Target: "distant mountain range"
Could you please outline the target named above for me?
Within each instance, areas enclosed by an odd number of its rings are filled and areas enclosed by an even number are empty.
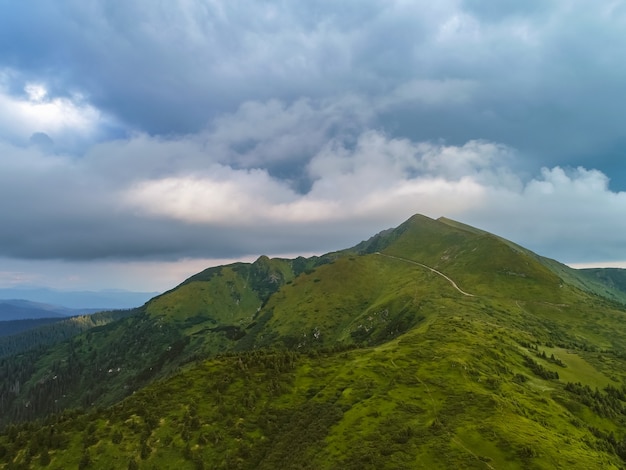
[[[57,322],[72,316],[91,314],[101,310],[99,309],[72,309],[64,307],[18,299],[8,299],[4,300],[0,300],[0,337],[12,335],[24,331],[40,326]]]
[[[0,321],[0,338],[10,336],[16,335],[20,333],[35,329],[43,326],[61,322],[63,321],[64,317],[52,317],[48,318],[34,318],[18,320],[6,320]]]
[[[73,309],[62,306],[58,306],[25,300],[19,299],[6,299],[0,301],[0,321],[33,319],[48,318],[65,318],[69,316],[93,313],[102,309],[89,308]]]
[[[87,291],[61,291],[42,288],[38,289],[0,289],[0,337],[12,335],[48,324],[55,323],[70,317],[92,314],[96,312],[134,308],[141,306],[148,300],[159,293],[154,292],[104,291],[93,292]]]
[[[158,294],[158,292],[135,292],[120,290],[90,291],[66,291],[43,288],[0,288],[0,303],[7,301],[1,299],[18,299],[53,306],[73,310],[88,310],[95,311],[102,310],[136,308],[142,305],[151,298]],[[72,312],[66,313],[58,311],[62,315],[72,315],[77,313]]]
[[[0,339],[0,468],[343,469],[347,470],[416,468],[433,469],[625,469],[626,465],[626,270],[575,270],[492,234],[445,218],[434,220],[417,214],[396,228],[385,231],[353,247],[317,257],[288,259],[260,257],[253,263],[239,263],[209,268],[135,309],[75,317]]]

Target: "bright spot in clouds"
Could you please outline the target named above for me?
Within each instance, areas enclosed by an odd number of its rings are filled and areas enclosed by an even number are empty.
[[[26,142],[31,135],[38,132],[42,132],[52,136],[54,141],[74,140],[78,137],[83,138],[95,138],[100,126],[106,121],[100,111],[89,103],[79,94],[75,93],[69,96],[59,97],[50,97],[44,84],[28,82],[24,87],[25,96],[12,95],[3,84],[4,80],[0,80],[0,138],[19,143]]]
[[[35,102],[40,102],[45,98],[47,94],[47,90],[43,85],[31,83],[27,83],[24,90],[27,94],[30,101]]]

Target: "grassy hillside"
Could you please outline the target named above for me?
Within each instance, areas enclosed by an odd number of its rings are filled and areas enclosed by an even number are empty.
[[[624,452],[624,376],[597,365],[606,354],[567,344],[567,332],[560,332],[563,343],[555,344],[526,331],[526,314],[509,311],[488,301],[450,296],[440,303],[439,312],[405,333],[379,346],[301,352],[264,350],[232,355],[200,362],[166,381],[154,383],[112,408],[88,413],[66,413],[40,427],[10,427],[0,441],[0,454],[15,465],[55,468],[308,468],[314,469],[443,468],[619,468],[625,464],[618,456]],[[543,331],[539,324],[529,324],[529,330]],[[511,326],[511,314],[520,326]]]
[[[240,263],[209,269],[189,279],[176,288],[153,299],[141,308],[110,314],[105,313],[71,319],[49,326],[0,339],[0,429],[9,423],[38,418],[70,408],[111,405],[156,379],[176,373],[181,366],[199,358],[205,358],[235,348],[260,308],[281,285],[301,272],[329,262],[330,256],[284,260],[261,257],[253,264]]]
[[[90,329],[108,324],[133,314],[134,310],[116,310],[114,311],[103,311],[88,315],[79,315],[62,319],[42,319],[17,321],[16,327],[24,330],[5,335],[0,335],[0,358],[17,355],[35,349],[41,349],[61,342],[86,331]],[[0,322],[2,326],[13,322]]]
[[[207,269],[120,320],[89,331],[50,348],[29,351],[0,363],[4,375],[0,413],[1,425],[56,413],[45,426],[10,424],[0,438],[0,461],[9,467],[92,468],[482,468],[622,468],[626,460],[626,348],[625,307],[618,297],[618,283],[585,275],[486,232],[449,221],[415,216],[394,230],[386,231],[348,250],[309,259],[268,259]],[[63,411],[78,406],[88,411]]]
[[[499,237],[495,238],[512,248],[513,250],[525,255],[530,258],[534,259],[546,267],[560,278],[562,283],[566,284],[592,294],[614,300],[626,305],[626,270],[622,269],[601,268],[591,269],[574,269],[555,260],[538,255],[510,241]],[[440,218],[438,221],[450,226],[479,235],[489,235],[488,233],[470,226],[445,218]]]
[[[590,268],[578,270],[579,272],[590,280],[601,283],[613,289],[626,293],[626,269],[612,268]]]

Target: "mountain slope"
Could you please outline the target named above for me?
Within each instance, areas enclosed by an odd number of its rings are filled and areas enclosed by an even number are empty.
[[[69,413],[35,432],[11,427],[0,443],[7,458],[37,467],[48,458],[53,468],[81,468],[81,463],[99,468],[119,468],[136,464],[141,468],[323,468],[373,469],[384,468],[620,468],[623,439],[619,432],[623,411],[623,387],[592,365],[593,356],[583,351],[547,346],[508,324],[508,312],[488,311],[468,298],[448,298],[433,317],[393,340],[377,346],[317,353],[263,352],[244,353],[203,362],[163,382],[154,383],[113,408],[85,415]],[[584,376],[581,385],[568,385],[567,374]],[[556,354],[564,366],[543,357]]]
[[[100,467],[268,468],[621,468],[626,457],[626,309],[608,285],[601,278],[585,289],[579,274],[496,236],[450,221],[417,216],[350,249],[317,258],[289,260],[261,257],[253,264],[239,263],[205,270],[120,320],[95,329],[46,350],[29,352],[29,368],[18,383],[5,381],[2,418],[17,421],[78,405],[108,406],[135,392],[115,407],[83,413],[65,413],[40,430],[10,425],[0,440],[0,462],[57,468]],[[16,359],[7,358],[0,370],[15,370]]]
[[[626,304],[626,270],[622,269],[599,268],[593,269],[574,269],[555,260],[538,255],[508,240],[498,237],[497,238],[501,241],[509,246],[513,249],[535,259],[554,273],[565,283],[589,293],[605,297]],[[437,220],[446,224],[472,233],[479,234],[488,235],[488,233],[470,226],[448,219],[442,217]]]
[[[63,317],[57,317],[55,318],[43,318],[16,320],[0,321],[0,338],[6,336],[10,336],[45,325],[57,322],[63,321]]]
[[[588,278],[601,283],[609,288],[614,289],[626,294],[626,269],[612,268],[588,268],[579,270],[580,273]]]
[[[68,316],[54,309],[47,305],[38,303],[18,300],[0,300],[0,321],[23,320],[28,319],[51,318],[57,317],[62,318]]]

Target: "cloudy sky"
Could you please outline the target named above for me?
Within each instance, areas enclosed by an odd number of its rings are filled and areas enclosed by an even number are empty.
[[[206,266],[259,256],[321,253],[350,246],[385,228],[398,225],[414,213],[452,218],[497,233],[545,255],[571,264],[626,265],[626,33],[625,1],[542,0],[439,0],[252,1],[188,0],[170,1],[0,0],[0,288],[37,285],[68,289],[165,290]]]

